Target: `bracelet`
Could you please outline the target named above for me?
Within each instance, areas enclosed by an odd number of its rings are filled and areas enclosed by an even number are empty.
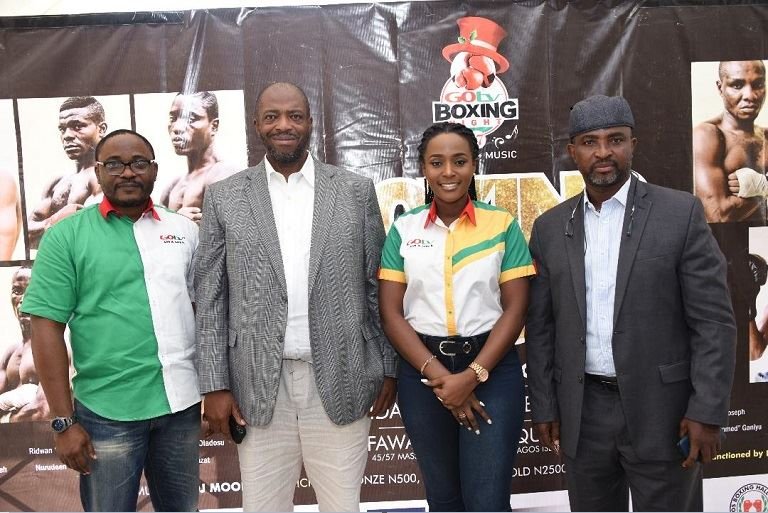
[[[424,374],[424,371],[427,366],[432,360],[436,358],[436,355],[432,354],[429,358],[428,357],[422,365],[420,369],[420,373],[423,377]]]

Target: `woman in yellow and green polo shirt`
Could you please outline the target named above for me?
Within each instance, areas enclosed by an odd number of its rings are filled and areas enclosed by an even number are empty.
[[[419,148],[419,163],[426,180],[426,204],[399,216],[390,229],[382,254],[379,297],[383,329],[402,358],[399,374],[399,407],[423,475],[430,511],[505,511],[510,509],[510,484],[523,421],[524,387],[520,363],[514,346],[523,326],[528,300],[528,276],[535,273],[527,246],[517,222],[508,211],[477,201],[474,184],[479,148],[473,132],[459,123],[439,123],[425,130]]]

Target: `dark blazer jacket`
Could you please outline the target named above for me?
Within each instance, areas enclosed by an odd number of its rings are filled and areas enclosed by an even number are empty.
[[[278,391],[287,319],[287,294],[283,264],[269,193],[264,161],[257,165],[210,186],[206,191],[196,260],[195,287],[198,368],[201,393],[230,389],[250,425],[266,425],[271,421]],[[312,356],[318,390],[326,412],[335,424],[349,424],[365,415],[379,392],[384,375],[395,376],[396,354],[381,330],[377,298],[377,274],[384,237],[384,228],[373,182],[369,179],[315,160],[315,197],[309,267],[309,319]]]
[[[726,277],[726,262],[707,225],[700,201],[690,194],[640,182],[633,176],[628,196],[617,271],[612,346],[619,387],[632,445],[639,457],[648,460],[672,460],[681,458],[676,445],[680,420],[684,417],[708,424],[726,425],[734,369],[736,329]],[[578,445],[584,387],[586,340],[583,195],[577,195],[540,216],[534,224],[529,245],[539,274],[533,278],[526,330],[527,369],[533,422],[561,421],[561,447],[569,457],[575,457]]]

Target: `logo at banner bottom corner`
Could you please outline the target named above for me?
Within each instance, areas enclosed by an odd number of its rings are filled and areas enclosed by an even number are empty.
[[[731,498],[729,509],[730,512],[768,512],[768,486],[760,483],[749,483],[738,489]]]

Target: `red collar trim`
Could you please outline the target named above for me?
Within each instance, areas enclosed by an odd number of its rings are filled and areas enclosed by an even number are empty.
[[[111,203],[105,195],[98,207],[101,214],[105,220],[111,212],[118,216],[122,215]],[[155,220],[159,221],[161,220],[159,215],[155,209],[154,204],[151,198],[149,198],[147,204],[146,208],[143,210],[142,215],[150,212]]]
[[[467,215],[466,216],[472,224],[476,226],[476,222],[475,209],[473,203],[467,195],[467,202],[464,208],[460,214],[459,219],[463,216]],[[432,201],[426,220],[424,228],[427,228],[431,223],[435,223],[438,215],[437,212],[436,203]]]

